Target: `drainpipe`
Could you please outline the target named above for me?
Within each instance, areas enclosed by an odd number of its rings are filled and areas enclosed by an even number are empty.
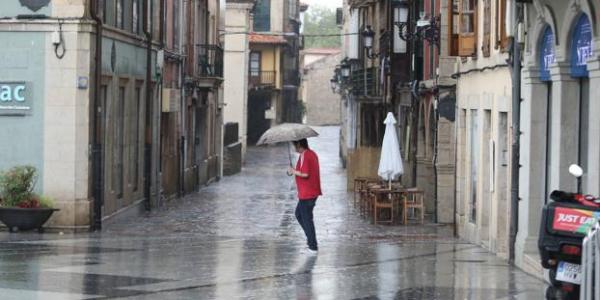
[[[100,91],[102,71],[102,31],[103,27],[101,1],[97,0],[95,1],[90,1],[90,9],[92,18],[96,23],[96,39],[94,63],[95,64],[92,101],[90,108],[91,110],[90,115],[92,151],[92,169],[91,180],[93,183],[93,197],[94,201],[93,210],[93,219],[92,230],[101,230],[102,226],[102,209],[104,198],[104,153],[103,148],[104,134],[104,130],[103,126],[99,126],[99,122],[104,125],[104,106],[102,102]]]
[[[515,252],[516,237],[518,230],[518,215],[519,195],[520,147],[520,138],[521,134],[520,127],[521,82],[521,47],[519,39],[519,33],[518,26],[521,19],[521,5],[517,1],[513,1],[513,17],[515,29],[512,41],[512,82],[513,86],[512,93],[512,116],[513,138],[511,164],[511,203],[510,226],[510,240],[509,259],[513,264],[515,260]]]
[[[152,90],[152,44],[152,19],[150,16],[150,11],[152,11],[152,4],[148,1],[143,1],[144,18],[143,27],[144,34],[146,38],[146,110],[153,108],[153,99],[152,95],[154,94]],[[146,202],[145,206],[146,210],[150,210],[152,206],[151,203],[152,169],[153,153],[153,146],[151,142],[147,145],[145,141],[145,155],[146,155],[144,167],[145,180],[144,185],[144,197]],[[157,112],[152,112],[152,114],[146,113],[146,117],[150,117]],[[145,121],[146,124],[151,124],[153,123]],[[151,128],[151,135],[153,135],[152,130]]]

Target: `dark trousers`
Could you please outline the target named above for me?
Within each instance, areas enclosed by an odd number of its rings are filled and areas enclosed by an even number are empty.
[[[308,247],[313,250],[318,250],[315,228],[313,220],[313,210],[316,204],[316,197],[315,199],[305,200],[299,200],[296,208],[295,215],[305,234],[307,239]]]

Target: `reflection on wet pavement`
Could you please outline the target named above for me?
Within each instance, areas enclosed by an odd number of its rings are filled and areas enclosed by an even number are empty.
[[[222,180],[147,216],[113,224],[100,233],[68,235],[9,234],[0,232],[0,299],[317,299],[542,299],[544,287],[542,282],[510,266],[504,261],[480,248],[454,239],[451,228],[442,226],[374,226],[358,218],[345,187],[346,178],[337,156],[337,127],[320,128],[321,137],[311,141],[316,152],[320,155],[324,195],[318,201],[314,214],[321,251],[316,258],[299,253],[305,245],[303,234],[293,215],[296,202],[292,179],[284,175],[287,162],[287,147],[250,148],[247,164],[242,173]]]

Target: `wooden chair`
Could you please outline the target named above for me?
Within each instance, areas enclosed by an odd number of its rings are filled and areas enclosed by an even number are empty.
[[[384,223],[393,224],[394,222],[395,211],[394,202],[392,196],[392,190],[386,189],[373,189],[371,195],[372,193],[372,220],[374,224]],[[380,220],[380,214],[382,210],[389,210],[390,214],[389,219],[385,220]]]
[[[421,225],[424,223],[424,209],[425,211],[424,202],[424,191],[416,188],[414,188],[405,190],[405,193],[403,207],[403,223],[408,225],[408,219],[409,211],[412,210],[415,215],[417,209],[419,212],[418,219]]]
[[[363,177],[359,177],[354,180],[353,193],[354,191],[353,197],[354,202],[353,200],[354,207],[357,207],[361,200],[360,198],[366,187],[366,185],[369,180],[368,178]]]

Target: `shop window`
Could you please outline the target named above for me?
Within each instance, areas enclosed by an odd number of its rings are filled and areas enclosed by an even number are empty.
[[[258,0],[255,6],[254,11],[254,31],[259,32],[265,32],[270,31],[271,24],[270,23],[270,16],[271,18],[270,11],[271,9],[270,0]]]
[[[453,6],[455,9],[458,3],[456,12],[454,14],[454,19],[458,21],[458,33],[457,37],[458,53],[459,56],[473,56],[476,54],[477,36],[477,0],[454,0]]]
[[[495,49],[499,49],[504,52],[508,50],[508,39],[506,27],[507,21],[506,23],[507,9],[507,0],[496,0],[496,14],[495,37]]]

